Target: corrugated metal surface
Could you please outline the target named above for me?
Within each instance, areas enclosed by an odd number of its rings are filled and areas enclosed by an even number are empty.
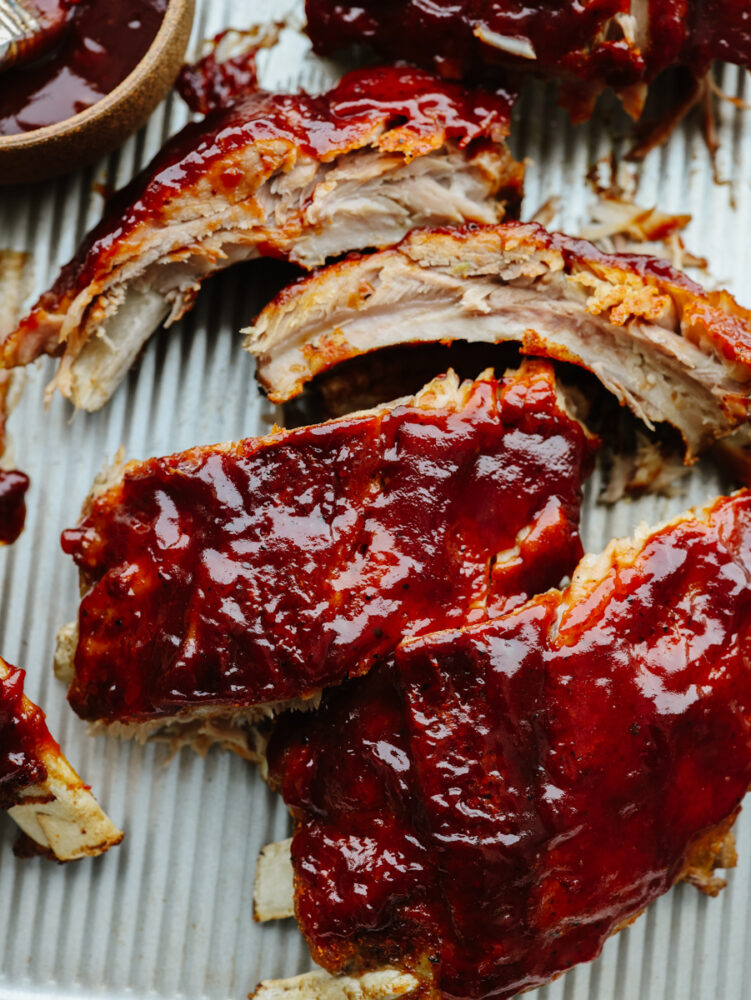
[[[310,964],[293,922],[261,928],[252,925],[251,890],[258,848],[287,832],[286,814],[250,767],[232,756],[213,753],[204,761],[185,750],[169,764],[167,750],[90,738],[68,708],[50,669],[56,627],[75,617],[77,577],[57,545],[60,530],[73,523],[94,475],[121,443],[133,458],[264,431],[273,414],[255,390],[252,361],[240,348],[239,328],[256,308],[260,273],[251,264],[212,281],[187,319],[149,344],[144,357],[102,413],[70,419],[68,406],[56,398],[46,416],[41,407],[42,390],[53,369],[47,362],[31,374],[23,401],[10,422],[18,462],[32,477],[27,528],[17,545],[0,554],[0,648],[4,657],[28,668],[28,692],[43,704],[55,733],[112,815],[128,832],[122,847],[100,860],[59,867],[40,861],[18,862],[9,850],[16,832],[10,821],[0,821],[0,998],[25,997],[242,997],[259,979],[294,974]],[[751,814],[738,824],[740,865],[720,899],[709,901],[685,886],[663,898],[631,929],[609,942],[600,961],[572,972],[539,994],[547,1000],[746,1000],[751,980]],[[639,175],[638,201],[694,215],[686,243],[710,259],[713,277],[749,302],[747,241],[751,232],[751,117],[729,105],[721,106],[719,171],[731,184],[713,184],[708,156],[694,120],[678,130],[666,147],[650,155]],[[35,291],[45,287],[102,209],[94,182],[121,185],[188,116],[174,96],[160,108],[143,131],[101,165],[43,187],[0,192],[0,248],[32,251]],[[613,130],[601,122],[573,130],[555,104],[554,90],[538,86],[525,99],[517,119],[515,150],[531,158],[526,206],[529,213],[553,194],[564,194],[557,224],[575,232],[585,219],[592,196],[583,179],[589,166],[612,149]],[[594,504],[598,483],[593,482],[584,516],[587,546],[598,550],[612,535],[627,533],[640,519],[656,520],[709,497],[719,488],[712,471],[697,470],[685,483],[685,495],[668,500],[651,498],[607,509]],[[283,86],[303,82],[316,89],[332,79],[331,69],[307,57],[303,40],[286,36],[284,44],[261,60],[264,83]],[[199,0],[195,40],[229,25],[277,17],[295,3]],[[726,67],[720,83],[732,95],[751,95],[744,73]]]

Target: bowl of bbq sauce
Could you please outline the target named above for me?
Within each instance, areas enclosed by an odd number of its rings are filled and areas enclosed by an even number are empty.
[[[4,44],[0,30],[0,185],[39,181],[85,166],[118,146],[142,125],[173,84],[183,60],[193,20],[194,0],[0,0],[0,11],[15,4],[36,21],[21,41]]]

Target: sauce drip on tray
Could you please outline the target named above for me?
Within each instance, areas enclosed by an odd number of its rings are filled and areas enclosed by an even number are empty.
[[[24,526],[26,510],[25,503],[25,495],[29,485],[29,477],[24,473],[16,470],[10,471],[0,470],[0,543],[10,544],[18,538]]]

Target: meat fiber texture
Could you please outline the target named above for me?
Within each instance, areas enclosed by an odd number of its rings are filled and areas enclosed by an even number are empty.
[[[35,849],[62,862],[100,854],[121,841],[123,835],[106,816],[87,787],[71,767],[48,731],[42,711],[24,695],[24,671],[11,666],[0,658],[0,809],[5,809],[35,845]]]
[[[727,834],[751,780],[751,679],[751,493],[744,491],[685,514],[662,527],[610,544],[602,555],[584,557],[566,590],[546,592],[494,621],[408,640],[386,664],[325,694],[317,714],[281,719],[267,749],[271,781],[280,787],[296,822],[292,846],[297,916],[315,959],[331,972],[351,975],[389,967],[415,976],[425,996],[508,998],[545,983],[576,963],[595,958],[608,936],[628,923],[681,877],[692,878]]]
[[[283,257],[307,269],[350,250],[387,245],[402,237],[413,225],[496,221],[519,207],[523,169],[505,148],[511,106],[506,96],[468,90],[420,70],[388,68],[353,71],[326,95],[254,93],[183,128],[129,185],[112,198],[105,214],[51,288],[0,347],[0,360],[7,367],[27,364],[43,354],[62,355],[59,370],[47,393],[58,389],[78,407],[95,411],[107,401],[152,332],[166,320],[170,324],[189,310],[205,277],[232,264],[260,256]]]
[[[582,482],[591,470],[596,440],[564,408],[549,364],[534,361],[499,381],[490,373],[460,385],[453,373],[432,381],[414,398],[319,425],[127,465],[110,476],[88,500],[79,526],[64,533],[63,546],[79,566],[83,594],[77,630],[67,630],[57,667],[70,684],[69,701],[78,714],[117,733],[179,735],[200,747],[217,740],[252,758],[254,745],[242,745],[247,726],[292,701],[299,707],[315,704],[321,689],[366,671],[405,637],[498,614],[567,576],[581,554],[578,524]]]
[[[393,248],[332,264],[282,291],[261,313],[247,333],[246,346],[257,358],[259,380],[273,401],[280,402],[298,395],[309,380],[339,363],[383,347],[460,340],[491,343],[518,341],[523,352],[574,363],[592,371],[613,394],[649,426],[665,421],[681,431],[689,462],[712,442],[732,432],[748,419],[751,372],[751,314],[724,291],[708,292],[662,259],[630,254],[605,254],[589,242],[546,231],[536,223],[508,223],[495,226],[416,230]]]

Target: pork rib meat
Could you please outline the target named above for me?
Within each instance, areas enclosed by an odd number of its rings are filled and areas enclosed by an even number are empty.
[[[58,389],[78,407],[94,411],[106,402],[150,335],[166,319],[171,324],[191,306],[204,278],[234,263],[263,255],[286,259],[308,268],[353,249],[388,245],[417,224],[497,221],[508,207],[514,213],[520,200],[522,169],[503,144],[509,125],[509,101],[503,96],[468,90],[419,70],[389,67],[351,72],[326,95],[255,93],[188,126],[171,139],[148,167],[108,203],[106,214],[50,289],[0,347],[0,362],[6,367],[26,364],[43,354],[62,355],[59,370],[48,392]]]
[[[649,426],[662,421],[677,427],[685,441],[688,459],[748,420],[751,373],[751,314],[724,291],[708,292],[663,260],[632,254],[605,254],[586,241],[548,232],[536,223],[509,223],[497,225],[416,230],[393,248],[332,264],[280,292],[247,331],[246,347],[257,357],[259,379],[273,401],[282,402],[298,394],[309,380],[340,362],[383,347],[424,343],[519,341],[523,352],[574,363],[593,372],[607,388]]]

